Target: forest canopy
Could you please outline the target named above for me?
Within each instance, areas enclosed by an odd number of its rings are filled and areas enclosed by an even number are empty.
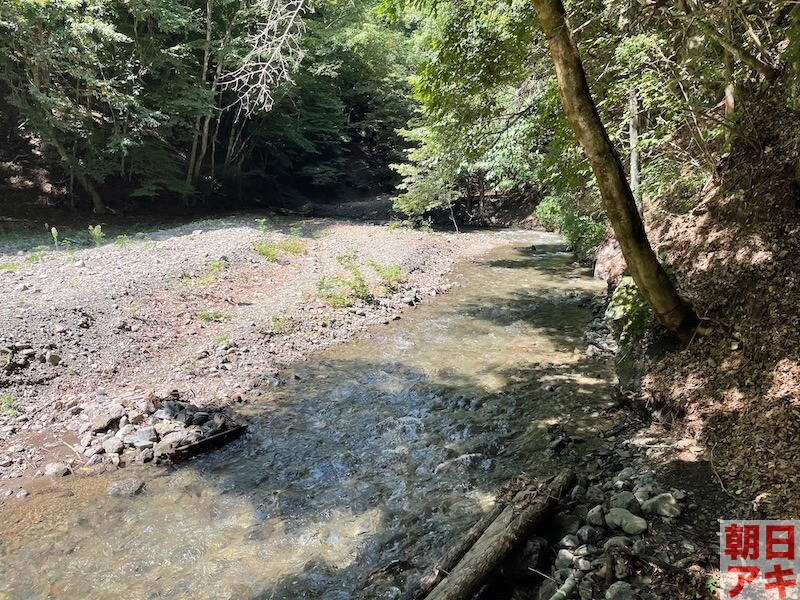
[[[147,205],[255,200],[269,204],[286,193],[329,195],[393,191],[398,184],[396,208],[416,220],[439,208],[462,221],[486,222],[487,203],[512,194],[539,205],[538,221],[562,230],[576,248],[589,254],[607,235],[596,185],[559,104],[557,87],[535,10],[530,1],[366,0],[275,1],[11,0],[0,5],[0,96],[3,133],[11,146],[34,151],[63,178],[64,188],[94,200],[95,211],[102,211],[112,195],[117,205],[139,199]],[[788,115],[797,109],[796,76],[798,9],[788,0],[657,1],[619,0],[602,3],[579,0],[566,4],[602,120],[630,168],[637,199],[654,198],[669,189],[687,203],[712,172],[717,156],[736,140],[738,127],[766,93],[778,96]]]

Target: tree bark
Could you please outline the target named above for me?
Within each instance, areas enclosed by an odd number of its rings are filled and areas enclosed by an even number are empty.
[[[643,216],[643,209],[641,191],[639,155],[639,128],[640,124],[639,115],[639,106],[637,93],[635,89],[631,89],[629,97],[629,133],[630,155],[630,174],[631,190],[639,213]]]
[[[569,122],[590,163],[598,183],[606,213],[613,228],[632,276],[639,290],[661,323],[681,341],[689,341],[697,322],[693,309],[678,294],[651,247],[618,154],[611,143],[591,95],[576,43],[575,44],[561,0],[532,0],[547,38],[558,81],[563,106]]]
[[[542,489],[531,499],[533,491],[529,489],[519,493],[514,499],[491,524],[448,575],[426,598],[426,600],[468,600],[478,593],[486,580],[511,553],[530,533],[533,526],[550,512],[560,499],[573,488],[577,479],[572,470],[564,470],[550,483]]]

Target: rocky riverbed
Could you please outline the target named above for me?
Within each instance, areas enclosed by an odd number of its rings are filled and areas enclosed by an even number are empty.
[[[476,255],[490,247],[489,236],[478,234],[462,237],[324,219],[289,220],[277,217],[249,215],[191,223],[175,228],[133,233],[97,247],[64,246],[7,253],[0,270],[0,475],[0,497],[26,497],[31,479],[93,472],[156,459],[162,445],[190,444],[232,426],[222,411],[254,383],[280,385],[282,366],[352,337],[372,326],[398,318],[403,310],[447,290],[446,275],[456,260]],[[355,278],[362,278],[368,294],[349,296]],[[321,292],[325,281],[336,283],[333,299]],[[173,393],[183,404],[161,406]],[[165,410],[176,414],[162,419]]]

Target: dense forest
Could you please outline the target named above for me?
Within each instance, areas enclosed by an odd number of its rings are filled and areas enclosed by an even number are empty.
[[[718,519],[794,518],[799,512],[800,409],[800,3],[785,0],[0,0],[0,359],[0,503],[20,500],[17,521],[1,519],[0,595],[35,585],[55,597],[92,597],[80,568],[98,555],[147,597],[215,597],[637,600],[734,596],[724,574],[729,530],[718,530]],[[169,472],[180,484],[164,484],[159,475],[117,481],[100,500],[102,523],[51,526],[41,517],[52,499],[31,481],[150,463],[169,466],[231,442],[217,457]],[[173,506],[200,540],[191,551],[171,548],[172,522],[158,522],[159,543],[127,544],[123,558],[104,547],[85,557],[83,528],[102,530],[125,512],[124,534],[132,539]],[[52,578],[3,577],[29,558]],[[50,540],[46,557],[27,546],[40,535]],[[75,485],[78,498],[99,496]]]

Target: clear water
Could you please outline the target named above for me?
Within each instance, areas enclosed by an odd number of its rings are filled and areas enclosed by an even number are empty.
[[[241,413],[251,423],[249,435],[221,450],[175,469],[127,468],[111,476],[65,479],[58,492],[35,494],[26,502],[11,502],[0,516],[0,598],[213,598],[336,599],[397,597],[407,575],[431,562],[492,503],[492,490],[522,472],[546,476],[559,466],[547,452],[544,437],[548,424],[563,423],[572,435],[587,434],[589,449],[599,410],[611,403],[612,375],[607,366],[585,359],[581,338],[589,316],[585,299],[603,287],[585,269],[574,266],[554,235],[528,232],[497,233],[498,248],[484,259],[458,267],[453,276],[457,286],[368,336],[318,355],[284,373],[285,386],[254,390]],[[132,499],[109,498],[104,491],[115,480],[135,476],[147,481],[146,492]]]

